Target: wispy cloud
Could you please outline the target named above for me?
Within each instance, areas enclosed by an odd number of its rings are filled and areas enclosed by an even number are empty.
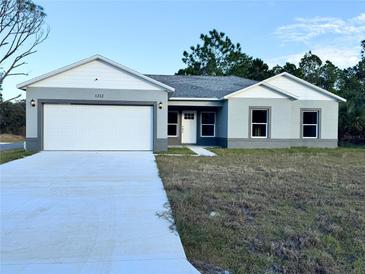
[[[346,68],[352,66],[358,62],[360,53],[360,47],[346,48],[338,48],[329,46],[327,47],[320,47],[312,49],[312,53],[320,57],[323,62],[329,60],[339,67],[342,68]],[[285,55],[269,59],[268,64],[272,67],[278,64],[282,65],[288,62],[298,64],[306,52],[307,51],[302,51],[297,53]]]
[[[285,43],[290,42],[300,42],[307,43],[312,40],[321,36],[327,35],[344,36],[355,38],[361,37],[365,36],[365,13],[361,13],[360,15],[349,19],[344,19],[333,17],[325,17],[303,18],[296,18],[295,23],[279,27],[274,33]]]
[[[288,55],[272,58],[269,62],[271,65],[280,64],[287,62],[298,63],[305,53],[310,50],[324,61],[329,60],[338,66],[343,68],[352,66],[358,62],[360,57],[360,41],[365,39],[365,13],[362,13],[357,16],[346,19],[334,17],[326,17],[298,18],[294,19],[294,23],[282,26],[276,29],[275,34],[281,41],[283,47],[295,44],[304,46],[305,49]]]

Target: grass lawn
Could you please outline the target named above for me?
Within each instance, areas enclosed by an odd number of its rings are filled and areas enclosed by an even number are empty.
[[[14,142],[19,142],[24,141],[24,137],[19,135],[7,134],[0,134],[0,142],[7,142],[11,143]]]
[[[18,149],[16,150],[1,151],[0,154],[0,164],[1,164],[14,160],[26,157],[33,154],[32,152],[29,152],[22,149]]]
[[[186,147],[170,147],[169,146],[168,151],[162,152],[157,153],[159,154],[172,154],[189,155],[196,155],[193,151]]]
[[[365,149],[342,148],[336,149],[297,149],[258,150],[222,149],[211,149],[219,156],[215,157],[175,157],[157,156],[157,162],[173,211],[177,227],[185,248],[188,258],[204,272],[212,266],[218,266],[235,273],[365,273]]]

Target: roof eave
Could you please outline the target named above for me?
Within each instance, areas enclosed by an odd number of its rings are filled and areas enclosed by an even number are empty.
[[[264,86],[268,88],[272,89],[280,94],[281,94],[290,98],[294,100],[299,100],[299,97],[289,92],[285,91],[281,89],[276,86],[270,84],[266,82],[262,82],[264,83],[260,83]]]
[[[278,75],[283,75],[287,76],[287,77],[297,81],[298,82],[308,86],[336,100],[340,102],[344,102],[348,101],[346,99],[328,91],[310,83],[309,82],[304,80],[289,73],[285,72],[282,73]]]
[[[222,98],[224,99],[228,99],[234,95],[245,91],[251,88],[258,86],[264,86],[275,91],[276,92],[280,94],[288,97],[293,100],[297,100],[300,98],[296,96],[277,87],[272,85],[268,84],[266,80],[264,80],[255,84],[229,94],[228,94]]]
[[[169,100],[176,101],[221,101],[222,99],[214,97],[208,97],[204,98],[196,97],[170,97]]]

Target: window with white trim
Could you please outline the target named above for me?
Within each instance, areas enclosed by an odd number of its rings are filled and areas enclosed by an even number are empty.
[[[318,133],[319,129],[318,126],[318,122],[319,112],[317,111],[303,111],[302,114],[302,137],[305,138],[318,138]]]
[[[215,137],[215,131],[216,113],[214,112],[201,112],[201,134],[200,132],[201,137]]]
[[[168,114],[168,136],[171,137],[177,137],[178,135],[178,112],[176,111],[169,111]]]
[[[267,109],[251,109],[251,138],[267,138],[268,136],[268,130],[269,110]]]

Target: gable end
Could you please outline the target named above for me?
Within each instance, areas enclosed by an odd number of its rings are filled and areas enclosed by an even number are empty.
[[[248,97],[250,92],[254,98],[264,98],[259,94],[254,95],[253,90],[256,89],[258,93],[260,89],[256,87],[266,87],[274,91],[291,99],[296,100],[334,100],[338,102],[346,102],[346,99],[343,98],[325,90],[299,78],[288,73],[284,72],[257,83],[257,84],[248,87],[229,94],[223,98],[226,99],[233,97]],[[268,93],[266,98],[276,98],[271,96]],[[243,95],[245,91],[248,95]]]
[[[130,69],[100,55],[96,55],[72,64],[50,72],[17,85],[16,87],[24,90],[28,87],[62,87],[85,88],[95,88],[140,90],[161,90],[169,92],[173,92],[174,88],[164,84],[135,71]]]

